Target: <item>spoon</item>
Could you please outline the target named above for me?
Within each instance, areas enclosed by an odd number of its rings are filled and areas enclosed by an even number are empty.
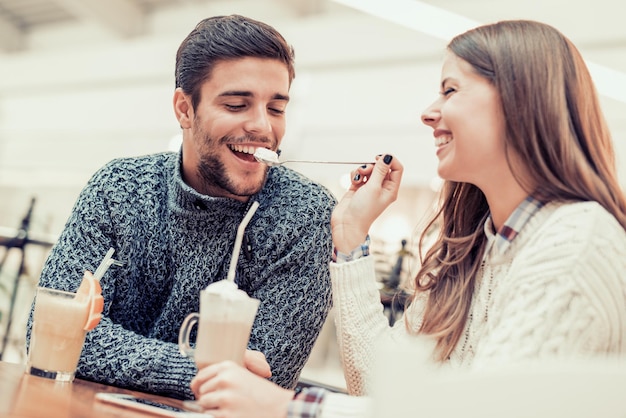
[[[370,162],[351,162],[329,161],[303,160],[287,160],[279,161],[277,153],[265,148],[257,148],[254,153],[254,157],[256,160],[269,166],[279,166],[286,163],[303,163],[326,164],[335,164],[354,165],[373,164]]]

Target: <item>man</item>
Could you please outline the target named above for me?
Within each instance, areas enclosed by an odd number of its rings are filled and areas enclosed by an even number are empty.
[[[39,285],[75,291],[86,269],[92,272],[110,247],[125,266],[110,268],[101,281],[105,304],[102,321],[87,337],[76,374],[80,378],[182,398],[193,398],[189,384],[197,369],[192,360],[179,355],[177,341],[179,328],[186,315],[199,309],[199,294],[209,283],[226,278],[238,226],[253,201],[261,203],[248,225],[238,262],[236,282],[240,288],[261,301],[248,346],[265,354],[272,371],[271,380],[286,388],[293,388],[330,309],[329,263],[332,250],[329,223],[335,200],[327,190],[286,167],[268,167],[252,158],[255,148],[263,147],[277,152],[285,131],[285,113],[289,99],[289,88],[294,77],[293,50],[276,30],[261,22],[235,15],[208,18],[200,22],[181,44],[176,57],[176,87],[173,99],[174,111],[183,132],[181,152],[114,160],[97,172],[84,188],[60,237],[42,271]]]

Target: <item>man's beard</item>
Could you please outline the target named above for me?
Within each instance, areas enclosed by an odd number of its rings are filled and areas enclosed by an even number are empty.
[[[265,168],[265,174],[262,180],[258,183],[254,184],[240,185],[227,175],[226,170],[222,161],[214,155],[203,155],[200,159],[198,169],[199,175],[206,191],[213,190],[217,188],[225,191],[233,195],[243,197],[251,196],[259,192],[263,186],[267,177],[268,167]],[[203,139],[203,144],[209,144],[217,142],[224,143],[231,141],[232,142],[231,138],[224,137],[217,141],[205,135]],[[243,177],[241,180],[244,181]]]

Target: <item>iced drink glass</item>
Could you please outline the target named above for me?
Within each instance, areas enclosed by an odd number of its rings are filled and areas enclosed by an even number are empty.
[[[223,280],[212,284],[202,291],[200,297],[200,313],[191,313],[185,318],[179,333],[179,347],[182,355],[194,358],[198,369],[214,363],[227,360],[243,365],[243,359],[248,343],[252,327],[260,301],[250,297],[232,282],[227,280]],[[191,347],[189,342],[191,330],[198,323],[198,328],[195,348]]]
[[[83,300],[75,298],[77,294],[48,288],[38,287],[36,291],[35,304],[26,372],[32,375],[49,378],[58,381],[69,382],[73,380],[86,335],[85,325],[88,317],[89,304]]]

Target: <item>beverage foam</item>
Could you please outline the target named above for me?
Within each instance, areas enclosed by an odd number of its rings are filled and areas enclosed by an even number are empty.
[[[225,298],[232,299],[248,299],[249,297],[246,293],[238,288],[237,284],[232,281],[228,280],[222,280],[209,284],[205,289],[206,292],[210,294],[219,295]]]

